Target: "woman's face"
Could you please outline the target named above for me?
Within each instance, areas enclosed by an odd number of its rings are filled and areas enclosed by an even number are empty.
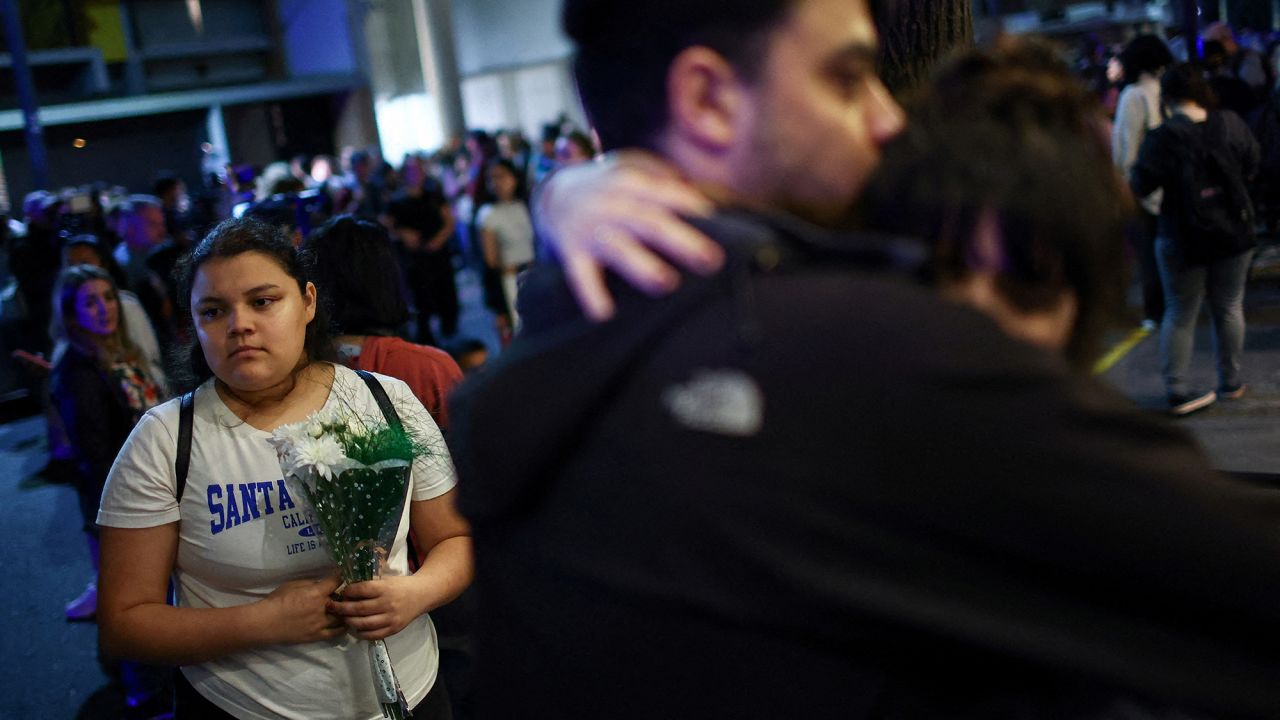
[[[308,282],[305,293],[299,291],[298,283],[273,259],[264,253],[249,251],[232,257],[210,259],[199,267],[192,287],[191,302],[193,320],[205,359],[215,376],[233,390],[248,392],[267,389],[284,382],[303,360],[307,324],[315,317],[316,293],[315,286]]]
[[[115,289],[110,282],[100,279],[90,279],[77,289],[75,299],[75,319],[80,328],[94,336],[104,337],[112,335],[117,330],[119,319],[119,307]]]
[[[507,201],[514,199],[517,188],[517,179],[505,166],[495,165],[489,170],[489,178],[491,190],[500,200]]]

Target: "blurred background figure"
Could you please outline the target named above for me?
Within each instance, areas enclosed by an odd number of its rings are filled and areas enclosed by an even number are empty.
[[[1161,82],[1162,100],[1171,118],[1146,136],[1132,171],[1131,184],[1136,195],[1145,196],[1159,187],[1164,189],[1156,250],[1165,296],[1165,314],[1161,324],[1160,351],[1163,378],[1170,412],[1180,417],[1207,407],[1219,398],[1236,399],[1246,393],[1241,366],[1245,336],[1243,299],[1256,240],[1253,211],[1247,185],[1259,168],[1260,150],[1248,127],[1233,111],[1215,110],[1213,93],[1201,67],[1184,63],[1167,70]],[[1207,294],[1214,331],[1218,391],[1193,388],[1188,379],[1196,323]]]
[[[1123,75],[1124,87],[1120,94],[1113,123],[1111,144],[1113,161],[1123,177],[1127,177],[1137,158],[1139,148],[1148,131],[1157,127],[1164,122],[1160,92],[1160,78],[1165,68],[1173,63],[1172,55],[1163,41],[1154,35],[1141,35],[1130,41],[1118,56]],[[1138,200],[1138,216],[1131,222],[1127,235],[1138,261],[1137,266],[1142,289],[1143,307],[1142,327],[1152,331],[1157,327],[1164,313],[1163,292],[1155,256],[1156,219],[1160,211],[1162,194],[1158,191]]]
[[[489,291],[497,290],[501,294],[487,299],[488,305],[496,311],[500,334],[508,340],[518,327],[519,319],[516,311],[517,277],[534,259],[534,234],[531,217],[524,198],[522,177],[508,160],[498,159],[489,164],[488,183],[494,197],[494,202],[482,207],[477,214],[477,225],[480,231],[486,267],[500,281],[496,288],[486,287]]]
[[[131,339],[121,308],[116,283],[104,269],[91,265],[75,265],[61,271],[55,296],[57,319],[54,334],[66,340],[66,349],[53,365],[51,391],[77,465],[75,484],[94,573],[98,568],[98,532],[95,520],[106,477],[116,456],[140,416],[163,399],[163,390],[149,372],[149,362]],[[97,613],[96,577],[88,583],[84,592],[66,605],[67,620],[89,620]]]
[[[401,189],[389,204],[384,222],[391,230],[400,247],[407,284],[413,300],[416,317],[416,342],[429,345],[439,345],[440,341],[432,327],[433,318],[438,321],[440,336],[446,340],[457,333],[459,306],[455,277],[453,240],[456,227],[454,212],[445,198],[440,183],[428,174],[424,159],[418,155],[408,155],[400,171]]]
[[[570,166],[591,160],[597,155],[595,144],[589,136],[581,131],[575,130],[557,139],[556,144],[556,158],[558,167]]]

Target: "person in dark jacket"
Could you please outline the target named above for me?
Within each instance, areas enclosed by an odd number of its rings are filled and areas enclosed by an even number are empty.
[[[1185,63],[1168,70],[1162,80],[1162,97],[1171,118],[1145,138],[1129,180],[1136,196],[1142,197],[1160,187],[1165,190],[1158,223],[1157,254],[1165,297],[1165,313],[1160,332],[1160,356],[1170,412],[1179,417],[1204,408],[1221,398],[1237,399],[1246,392],[1241,366],[1245,334],[1243,299],[1255,242],[1252,207],[1246,185],[1259,168],[1260,149],[1247,125],[1234,112],[1214,110],[1214,97],[1200,69]],[[1196,390],[1188,379],[1196,322],[1207,294],[1214,329],[1218,390]],[[1206,199],[1221,198],[1234,227],[1206,228],[1203,219]],[[1212,181],[1213,185],[1200,186],[1200,181]]]
[[[477,548],[482,696],[487,717],[1093,718],[1206,712],[1271,718],[1280,705],[1273,605],[1280,596],[1275,496],[1220,479],[1185,435],[1069,366],[1060,350],[1016,336],[1019,310],[1035,309],[1061,339],[1071,317],[1072,254],[1046,254],[1066,232],[1042,227],[1063,215],[1020,217],[1021,174],[984,196],[980,184],[1003,167],[950,167],[937,196],[960,200],[938,216],[966,272],[952,273],[976,295],[955,303],[915,281],[922,248],[911,242],[833,232],[901,120],[872,72],[874,32],[862,2],[737,3],[731,20],[709,2],[628,3],[585,0],[566,4],[566,28],[578,45],[578,85],[606,147],[643,146],[668,161],[668,173],[641,184],[649,198],[588,234],[592,250],[616,263],[636,256],[632,233],[653,231],[647,207],[691,184],[717,201],[716,213],[698,223],[726,259],[720,274],[671,278],[647,265],[630,275],[675,291],[661,298],[612,283],[617,310],[611,322],[592,324],[577,309],[569,276],[600,271],[580,249],[559,248],[566,271],[539,265],[520,292],[525,328],[508,352],[455,396],[453,447]],[[988,98],[994,129],[966,116],[971,140],[1011,139],[1068,168],[1089,167],[1075,182],[1114,183],[1096,124],[1058,116],[1012,92]],[[998,314],[971,308],[1010,281],[1037,283],[1050,302],[1012,302]],[[626,38],[673,37],[666,47],[638,47]],[[1042,92],[1033,66],[1007,70]],[[999,61],[980,55],[965,58],[971,71]],[[960,103],[984,84],[975,81],[948,99]],[[1049,85],[1048,92],[1079,93],[1079,87]],[[493,437],[511,438],[493,453]]]
[[[51,392],[69,440],[78,468],[75,485],[94,572],[98,570],[98,530],[95,520],[106,477],[115,458],[141,414],[162,400],[160,386],[149,376],[147,360],[130,339],[115,282],[105,270],[91,265],[75,265],[62,270],[54,293],[55,305],[68,346],[52,369]],[[96,612],[96,576],[81,595],[66,606],[67,620],[91,620]]]

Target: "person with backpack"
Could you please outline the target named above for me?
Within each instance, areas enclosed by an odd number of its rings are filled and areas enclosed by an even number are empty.
[[[370,373],[363,375],[337,363],[324,304],[320,303],[305,254],[296,250],[283,230],[248,218],[224,221],[204,239],[179,269],[180,297],[189,304],[194,342],[188,355],[197,390],[147,411],[129,436],[108,477],[97,520],[102,529],[98,613],[103,651],[110,656],[182,667],[175,678],[176,720],[267,718],[370,720],[383,717],[364,646],[342,638],[385,639],[405,696],[418,720],[446,720],[451,717],[447,692],[438,678],[438,645],[429,612],[457,596],[470,582],[472,567],[469,528],[454,508],[455,475],[439,429],[403,381]],[[405,512],[379,578],[339,588],[338,570],[316,539],[317,525],[296,478],[284,478],[269,436],[277,427],[344,406],[357,415],[401,423],[416,440],[437,451],[413,461]],[[410,574],[406,541],[410,532],[426,560]],[[175,604],[166,603],[171,577]]]
[[[1218,398],[1237,399],[1247,390],[1240,374],[1245,332],[1243,297],[1256,240],[1253,209],[1246,183],[1258,172],[1260,148],[1244,121],[1231,111],[1216,111],[1213,93],[1201,68],[1183,63],[1168,70],[1161,81],[1162,100],[1170,119],[1146,136],[1129,179],[1136,197],[1144,197],[1160,187],[1165,190],[1158,224],[1157,255],[1165,296],[1165,316],[1161,324],[1160,355],[1170,413],[1180,417],[1212,405]],[[1207,294],[1214,328],[1218,383],[1217,391],[1193,390],[1187,379],[1199,309]]]

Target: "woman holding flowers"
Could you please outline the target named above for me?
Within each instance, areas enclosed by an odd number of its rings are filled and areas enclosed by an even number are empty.
[[[105,651],[115,655],[182,666],[177,685],[177,718],[382,718],[365,650],[346,635],[385,642],[414,718],[449,718],[447,697],[436,679],[438,660],[435,632],[427,613],[458,595],[473,576],[469,528],[454,509],[452,467],[437,427],[403,382],[377,376],[414,443],[435,449],[413,460],[405,514],[378,579],[342,586],[317,532],[317,520],[294,476],[284,479],[270,437],[278,427],[302,422],[319,412],[381,418],[378,402],[353,371],[330,362],[334,346],[304,259],[281,232],[250,220],[229,220],[216,228],[196,248],[181,270],[182,297],[188,300],[196,340],[189,362],[196,381],[187,485],[179,498],[177,473],[180,402],[166,403],[143,416],[111,471],[98,520],[103,527],[100,620]],[[427,556],[417,573],[408,574],[406,539],[409,531]],[[172,575],[177,605],[166,605],[166,587]]]

